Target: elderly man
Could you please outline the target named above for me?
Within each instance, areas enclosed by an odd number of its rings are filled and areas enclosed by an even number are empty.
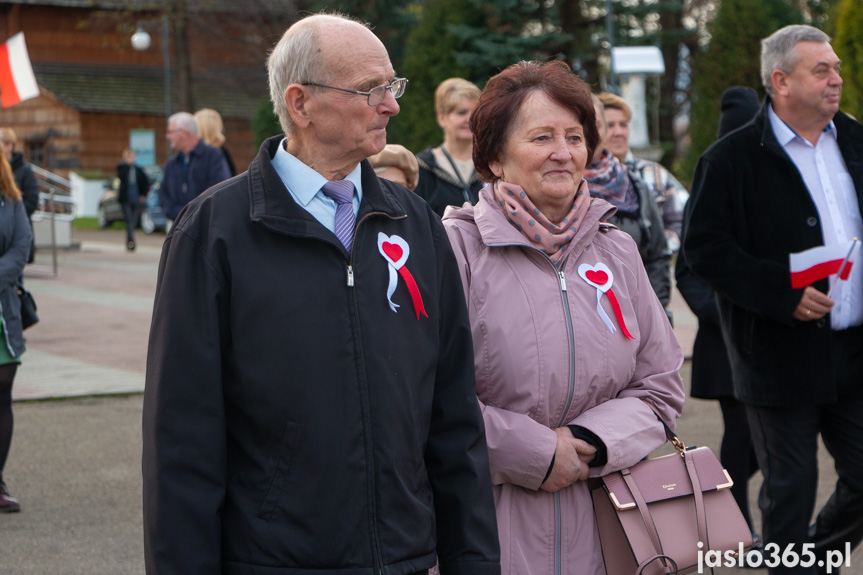
[[[178,152],[165,163],[163,179],[159,189],[160,207],[168,220],[174,221],[186,204],[210,187],[229,178],[230,172],[222,150],[205,144],[200,137],[195,116],[186,112],[181,112],[170,116],[166,136],[173,151]]]
[[[397,113],[407,80],[396,77],[384,45],[364,26],[340,16],[315,14],[291,26],[268,59],[271,96],[285,135],[266,140],[247,172],[215,187],[190,203],[170,233],[163,249],[149,348],[143,427],[145,555],[148,574],[251,573],[407,575],[427,572],[438,560],[441,574],[500,574],[498,541],[483,423],[475,396],[471,334],[457,265],[440,220],[420,198],[377,176],[366,158],[384,149],[388,120]]]
[[[691,214],[683,248],[692,268],[718,292],[722,326],[731,358],[735,396],[745,403],[757,458],[764,477],[760,501],[767,555],[773,542],[783,551],[789,546],[809,565],[807,551],[823,562],[826,552],[856,546],[863,536],[863,265],[854,264],[847,282],[833,276],[796,290],[791,284],[789,255],[818,246],[841,246],[863,236],[863,169],[863,126],[838,110],[842,83],[839,61],[825,33],[808,26],[788,26],[762,41],[761,74],[768,96],[755,120],[719,141],[701,157],[695,173]],[[810,528],[817,483],[817,440],[819,432],[834,459],[839,479],[835,491]],[[792,567],[783,560],[772,573],[815,573],[819,564]]]

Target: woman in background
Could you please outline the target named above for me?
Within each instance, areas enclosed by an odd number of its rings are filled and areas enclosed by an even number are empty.
[[[217,111],[205,108],[195,113],[195,118],[198,126],[199,134],[205,144],[221,149],[223,153],[230,172],[231,177],[235,176],[237,172],[231,156],[224,144],[226,140],[224,133],[224,128],[222,119],[220,115]]]
[[[656,201],[642,179],[631,172],[609,149],[607,139],[608,132],[604,106],[596,95],[592,96],[600,138],[600,143],[592,163],[585,169],[584,176],[588,184],[591,196],[605,200],[618,210],[608,218],[610,222],[632,237],[635,242],[654,291],[670,320],[672,315],[668,309],[671,293],[670,252]]]
[[[435,91],[435,107],[438,123],[443,131],[444,141],[440,146],[426,149],[417,154],[419,166],[419,182],[414,191],[426,200],[435,212],[441,217],[448,205],[476,204],[477,194],[482,184],[473,163],[472,152],[473,139],[469,122],[480,95],[479,87],[462,78],[450,78],[441,83]]]
[[[17,284],[27,262],[32,238],[32,233],[20,191],[15,183],[12,169],[4,154],[0,156],[0,513],[20,511],[19,501],[10,496],[3,478],[3,472],[10,448],[13,428],[12,399],[11,395],[13,382],[25,348],[20,312],[20,302],[17,292]]]
[[[480,191],[478,204],[448,209],[443,220],[459,265],[473,332],[477,394],[483,411],[499,529],[503,575],[606,574],[587,479],[632,466],[667,440],[661,419],[673,428],[685,395],[679,373],[683,355],[663,311],[652,290],[633,239],[604,221],[615,209],[604,200],[591,199],[582,173],[600,142],[589,88],[562,61],[547,62],[520,62],[489,80],[471,120],[476,168],[490,185]]]

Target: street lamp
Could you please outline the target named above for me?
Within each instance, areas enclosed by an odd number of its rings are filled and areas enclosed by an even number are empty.
[[[168,16],[163,13],[161,24],[161,39],[164,68],[165,100],[165,107],[166,121],[171,115],[171,71]],[[144,28],[143,22],[137,22],[137,28],[131,39],[132,46],[135,50],[144,51],[150,48],[151,44],[151,36]]]

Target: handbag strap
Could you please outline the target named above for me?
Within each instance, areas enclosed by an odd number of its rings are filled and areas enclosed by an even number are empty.
[[[665,561],[670,561],[674,570],[672,575],[677,575],[679,569],[677,563],[672,557],[667,555],[657,554],[650,557],[638,565],[637,569],[634,575],[642,575],[643,571],[652,563],[658,559],[662,560],[665,565]],[[712,567],[710,572],[713,573]]]
[[[690,453],[683,452],[681,455],[684,459],[689,477],[692,485],[695,504],[696,518],[699,539],[703,544],[703,550],[706,551],[710,549],[707,529],[706,514],[704,505],[703,494],[693,459]]]
[[[460,172],[453,159],[442,144],[439,148],[442,152],[449,162],[459,181],[462,187],[463,195],[465,201],[469,203],[473,203],[470,192],[470,188],[464,180]]]
[[[640,513],[650,539],[656,552],[656,556],[653,556],[640,567],[640,570],[657,558],[661,560],[666,573],[670,573],[668,564],[666,560],[656,526],[652,516],[642,495],[631,475],[630,468],[625,468],[620,472],[636,503],[637,508]],[[677,569],[675,564],[673,573],[677,574]]]

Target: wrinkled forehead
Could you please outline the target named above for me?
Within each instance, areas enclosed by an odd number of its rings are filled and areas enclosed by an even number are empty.
[[[328,75],[355,81],[366,82],[378,81],[376,85],[387,82],[395,75],[387,50],[381,41],[369,30],[363,26],[352,22],[345,22],[322,29],[320,39],[321,49]]]

